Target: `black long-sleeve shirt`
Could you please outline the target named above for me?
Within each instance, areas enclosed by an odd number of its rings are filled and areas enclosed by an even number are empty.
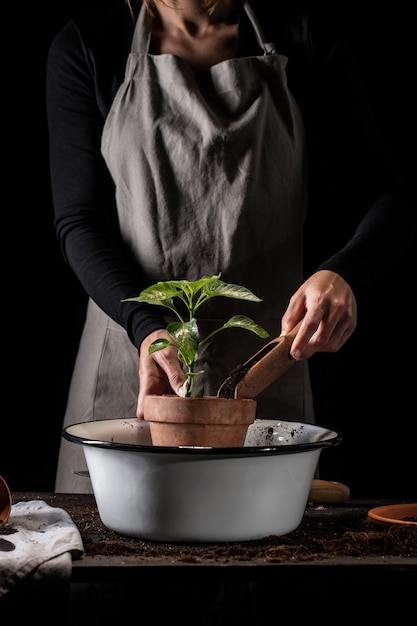
[[[288,84],[300,107],[306,128],[309,156],[309,199],[305,230],[305,267],[308,274],[318,269],[329,269],[338,273],[352,286],[358,302],[395,262],[399,261],[417,232],[415,210],[399,170],[392,161],[373,118],[363,83],[342,32],[322,16],[310,13],[294,2],[277,4],[272,12],[268,0],[254,0],[252,5],[268,39],[275,44],[277,52],[288,57],[287,74]],[[135,24],[127,7],[121,0],[117,5],[74,18],[58,33],[50,46],[47,69],[47,111],[49,131],[51,180],[56,230],[64,257],[74,271],[87,293],[107,314],[124,327],[137,348],[148,333],[166,325],[157,307],[122,303],[122,299],[136,295],[147,286],[140,268],[126,250],[119,233],[113,183],[100,151],[103,126],[118,88],[122,82]],[[259,48],[246,18],[242,13],[239,34],[238,55],[258,55]]]

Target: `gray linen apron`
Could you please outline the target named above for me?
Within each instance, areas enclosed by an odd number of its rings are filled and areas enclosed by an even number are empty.
[[[287,87],[285,69],[287,58],[275,53],[271,44],[265,43],[261,29],[249,5],[243,2],[263,53],[259,56],[229,59],[198,73],[176,55],[150,55],[150,22],[143,6],[138,18],[124,80],[117,93],[105,123],[102,138],[102,152],[116,185],[116,198],[122,237],[148,278],[148,284],[167,279],[194,279],[222,272],[223,280],[244,285],[263,299],[262,303],[245,303],[220,297],[207,304],[200,325],[203,337],[234,314],[246,314],[265,327],[273,337],[279,334],[281,317],[291,295],[302,282],[302,232],[306,206],[306,161],[304,131],[299,109]],[[103,419],[131,417],[135,415],[138,391],[138,353],[124,330],[89,300],[87,315],[73,374],[64,424]],[[300,362],[258,397],[257,417],[314,422],[314,417],[307,364]],[[235,367],[253,355],[266,342],[248,331],[233,329],[223,331],[208,344],[197,367],[205,370],[204,392],[215,396],[221,383]],[[89,480],[73,473],[86,468],[82,448],[62,440],[55,490],[59,492],[92,492]]]

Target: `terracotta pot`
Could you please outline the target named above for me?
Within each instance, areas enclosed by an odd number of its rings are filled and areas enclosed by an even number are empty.
[[[243,447],[248,427],[254,422],[256,413],[256,401],[252,399],[229,399],[212,396],[184,398],[173,395],[150,395],[145,398],[144,411],[144,416],[149,425],[153,446],[182,446],[219,448],[236,447]]]
[[[10,515],[12,507],[12,499],[10,490],[5,480],[0,475],[0,526],[6,523]]]

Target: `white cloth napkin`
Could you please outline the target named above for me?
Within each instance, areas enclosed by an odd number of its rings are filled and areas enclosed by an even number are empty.
[[[13,589],[21,581],[32,575],[38,579],[43,578],[46,583],[49,576],[54,583],[59,578],[70,580],[73,559],[81,558],[84,552],[81,536],[78,529],[69,515],[65,510],[50,506],[42,500],[33,500],[14,504],[7,524],[18,531],[14,533],[0,536],[7,548],[0,549],[0,597]]]

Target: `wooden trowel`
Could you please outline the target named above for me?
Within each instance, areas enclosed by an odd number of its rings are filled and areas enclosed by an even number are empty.
[[[302,320],[286,335],[281,335],[270,341],[262,348],[244,363],[238,366],[222,384],[217,393],[217,397],[241,399],[245,398],[252,399],[254,398],[293,366],[296,362],[290,355],[291,346],[296,335],[301,325]]]

